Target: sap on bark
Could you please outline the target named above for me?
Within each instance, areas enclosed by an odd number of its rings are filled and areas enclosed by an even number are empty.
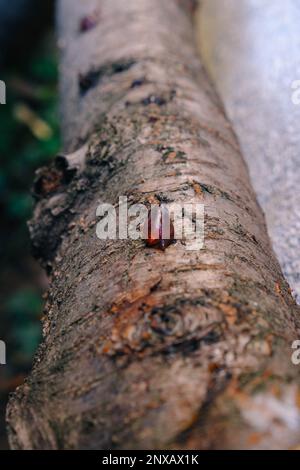
[[[173,243],[174,239],[174,226],[169,213],[168,209],[164,206],[152,206],[148,213],[148,217],[146,221],[144,229],[146,241],[147,246],[157,246],[163,250]]]
[[[79,26],[79,31],[82,33],[86,32],[96,27],[99,21],[99,11],[93,11],[92,13],[87,15],[82,18],[81,18]]]

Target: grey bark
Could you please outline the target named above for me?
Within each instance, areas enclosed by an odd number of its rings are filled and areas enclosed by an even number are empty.
[[[299,334],[299,313],[270,246],[263,216],[255,198],[236,138],[197,55],[192,26],[193,2],[170,0],[110,0],[79,2],[60,0],[59,29],[61,48],[61,88],[64,140],[67,154],[40,175],[37,208],[30,228],[36,252],[51,269],[51,283],[43,323],[44,339],[35,359],[33,370],[23,386],[19,387],[11,398],[7,414],[10,444],[15,449],[28,449],[223,448],[288,448],[299,443],[300,419],[298,370],[291,362],[291,343]],[[189,252],[179,240],[164,252],[146,246],[142,240],[101,241],[95,236],[96,208],[100,202],[117,203],[119,195],[127,195],[130,202],[202,202],[205,206],[205,249]],[[81,18],[99,9],[99,24],[81,35],[78,28]],[[70,181],[66,176],[69,166],[78,168]]]

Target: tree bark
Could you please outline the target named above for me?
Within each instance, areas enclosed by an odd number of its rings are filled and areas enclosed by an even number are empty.
[[[193,2],[176,0],[110,0],[79,2],[60,0],[58,16],[61,47],[61,94],[65,149],[71,156],[61,156],[53,167],[40,173],[37,188],[39,200],[30,228],[36,253],[51,270],[51,283],[43,322],[44,340],[36,356],[32,372],[23,386],[19,387],[11,398],[7,413],[11,448],[40,449],[140,449],[281,448],[299,444],[300,419],[298,370],[291,362],[291,344],[299,335],[299,313],[270,246],[263,215],[256,201],[236,138],[196,53],[192,27]],[[205,206],[205,248],[199,251],[188,251],[180,241],[163,251],[145,247],[142,240],[99,241],[96,236],[96,208],[99,202],[117,203],[119,195],[127,195],[130,202],[202,202]],[[80,34],[77,27],[83,17],[96,10],[99,22],[90,30]]]

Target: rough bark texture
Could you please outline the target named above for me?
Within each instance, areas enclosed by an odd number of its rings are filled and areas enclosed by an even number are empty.
[[[299,314],[271,249],[262,213],[256,202],[234,133],[198,59],[194,44],[191,19],[194,2],[170,0],[109,0],[77,2],[61,0],[59,12],[60,43],[63,49],[61,62],[63,126],[66,152],[73,152],[70,158],[61,156],[52,169],[44,170],[38,185],[39,200],[31,227],[36,253],[48,263],[52,281],[43,321],[44,341],[37,354],[31,375],[11,398],[8,409],[9,438],[12,448],[56,449],[63,448],[105,449],[120,448],[287,448],[299,444],[300,419],[298,370],[290,363],[291,343],[299,334]],[[189,252],[180,241],[163,252],[145,246],[143,241],[100,241],[95,237],[96,208],[100,201],[117,203],[119,195],[127,195],[131,202],[171,201],[200,202],[205,204],[205,250]],[[84,34],[78,32],[80,17],[99,9],[99,24]]]

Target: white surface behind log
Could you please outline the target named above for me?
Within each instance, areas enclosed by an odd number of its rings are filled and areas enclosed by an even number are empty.
[[[197,32],[200,48],[207,67],[214,80],[239,139],[247,162],[255,189],[266,216],[269,233],[283,270],[299,303],[300,295],[300,192],[299,184],[300,174],[300,105],[292,104],[292,82],[300,79],[300,0],[202,0],[197,19]]]

